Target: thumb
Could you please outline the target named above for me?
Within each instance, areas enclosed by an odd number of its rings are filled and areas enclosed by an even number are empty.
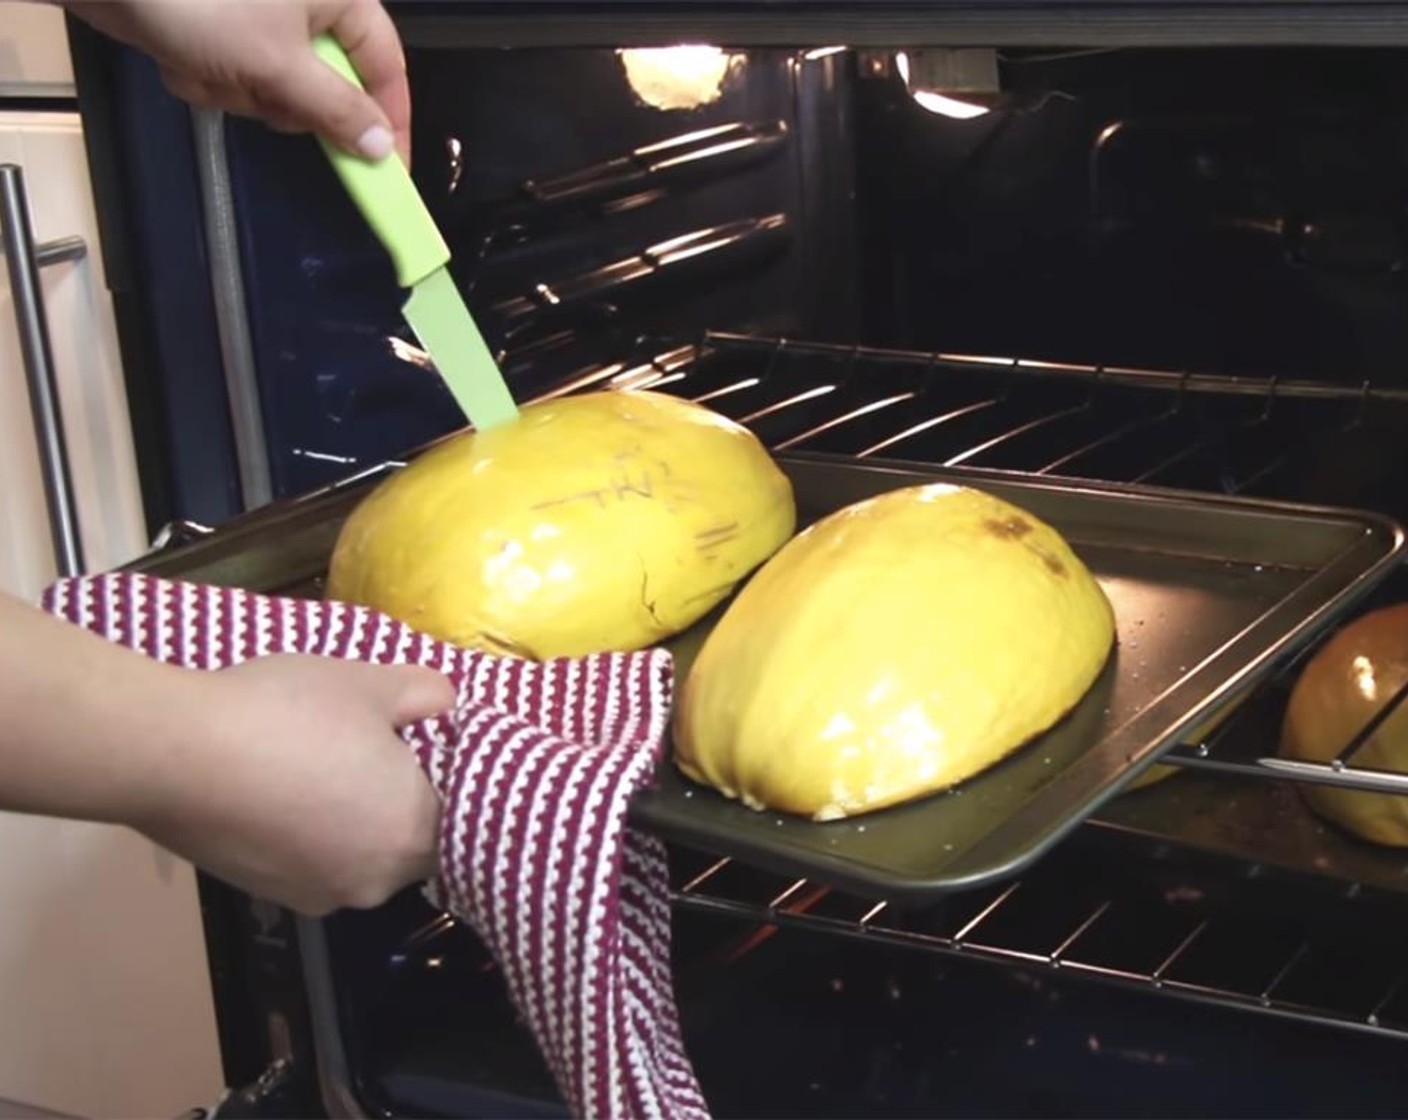
[[[453,706],[457,697],[456,690],[447,677],[431,669],[411,665],[388,666],[363,664],[359,666],[363,671],[364,680],[358,682],[369,704],[393,726],[398,727],[443,713]]]
[[[371,96],[334,71],[310,50],[298,63],[280,70],[277,77],[261,86],[254,95],[262,113],[315,133],[353,154],[375,162],[395,151],[396,139],[385,113]]]

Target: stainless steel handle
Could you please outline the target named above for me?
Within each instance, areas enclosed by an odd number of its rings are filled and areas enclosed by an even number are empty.
[[[81,574],[84,564],[48,327],[38,270],[52,264],[84,258],[88,249],[81,237],[68,237],[34,246],[22,168],[13,164],[0,164],[0,245],[4,250],[41,465],[57,568],[66,577]]]

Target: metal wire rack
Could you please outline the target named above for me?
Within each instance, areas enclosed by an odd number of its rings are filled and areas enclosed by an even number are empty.
[[[1016,470],[1029,473],[1299,499],[1307,488],[1330,485],[1316,464],[1361,453],[1368,428],[1400,425],[1408,437],[1408,389],[1068,363],[1018,358],[912,351],[712,332],[685,346],[637,343],[642,358],[584,370],[544,395],[557,396],[601,385],[667,391],[705,403],[754,429],[774,451],[809,450]],[[1307,762],[1251,752],[1242,711],[1202,742],[1184,744],[1163,759],[1179,767],[1317,783],[1383,793],[1408,794],[1408,775],[1352,764],[1381,724],[1408,698],[1407,684],[1329,763]],[[1283,667],[1270,687],[1283,689],[1313,648]],[[1358,494],[1330,493],[1340,504],[1354,504]]]
[[[779,928],[795,928],[889,947],[954,956],[1001,965],[1053,970],[1125,988],[1408,1040],[1408,969],[1392,932],[1402,911],[1349,887],[1319,900],[1318,913],[1335,919],[1319,921],[1301,893],[1293,897],[1286,884],[1243,877],[1232,890],[1183,863],[1125,862],[1122,870],[1078,842],[1047,859],[1029,876],[915,911],[852,896],[803,880],[790,880],[693,853],[674,854],[676,909],[748,923],[728,951],[735,957],[759,946]]]
[[[712,332],[684,346],[640,342],[642,357],[588,370],[555,387],[551,395],[610,385],[656,389],[698,400],[750,426],[773,449],[818,451],[1356,505],[1359,493],[1326,489],[1327,479],[1343,478],[1342,465],[1368,445],[1383,444],[1385,430],[1408,435],[1408,390],[966,355],[907,351]],[[675,902],[679,911],[736,919],[746,923],[735,951],[742,952],[785,927],[994,963],[1063,971],[1123,987],[1408,1039],[1408,972],[1399,945],[1378,935],[1403,921],[1403,894],[1385,891],[1386,918],[1367,900],[1360,883],[1325,878],[1323,888],[1337,892],[1327,910],[1336,920],[1318,925],[1303,894],[1280,896],[1275,885],[1252,888],[1262,864],[1230,871],[1226,859],[1206,877],[1146,880],[1149,863],[1124,861],[1124,870],[1093,873],[1079,841],[1071,842],[1022,879],[919,911],[846,895],[812,882],[784,879],[727,860],[675,852]],[[1202,742],[1186,743],[1164,757],[1165,763],[1260,782],[1317,782],[1408,795],[1408,775],[1352,765],[1368,738],[1408,698],[1408,685],[1327,764],[1277,758],[1265,709],[1282,699],[1314,646],[1280,667],[1279,671]],[[1317,462],[1335,461],[1339,473],[1317,474]],[[1237,879],[1235,891],[1220,892],[1215,883]],[[1345,921],[1346,905],[1367,911]]]

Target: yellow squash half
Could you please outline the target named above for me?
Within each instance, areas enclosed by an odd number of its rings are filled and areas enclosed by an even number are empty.
[[[333,549],[326,591],[327,597],[372,606],[448,642],[536,659],[642,648],[686,628],[729,594],[739,581],[785,542],[795,529],[795,501],[790,483],[752,432],[705,407],[659,393],[603,391],[534,403],[503,427],[455,436],[426,452],[374,490],[349,516]]]
[[[681,691],[675,725],[676,761],[685,774],[749,805],[827,820],[864,813],[950,787],[983,770],[1060,720],[1088,692],[1108,658],[1115,640],[1114,613],[1101,587],[1059,533],[1030,514],[984,492],[944,484],[900,489],[837,511],[795,537],[754,575],[705,641]]]
[[[1293,687],[1284,716],[1279,753],[1288,759],[1330,764],[1408,683],[1408,603],[1398,602],[1364,613],[1338,630],[1305,664]],[[1298,785],[1299,793],[1314,813],[1366,841],[1396,848],[1408,848],[1408,796],[1390,792],[1379,793],[1305,782]],[[1347,766],[1408,774],[1408,706],[1398,705],[1346,762]]]

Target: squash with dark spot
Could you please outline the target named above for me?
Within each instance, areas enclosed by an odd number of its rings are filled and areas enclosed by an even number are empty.
[[[539,658],[637,649],[668,638],[699,620],[790,537],[795,527],[795,500],[790,482],[752,431],[700,404],[649,391],[600,391],[531,403],[512,421],[486,431],[456,434],[432,448],[377,487],[347,518],[332,553],[327,596],[371,606],[445,641],[497,653]]]
[[[827,820],[868,812],[949,788],[991,766],[1058,722],[1083,698],[1101,673],[1115,644],[1114,611],[1102,588],[1067,541],[1054,528],[991,494],[971,488],[933,485],[900,489],[842,509],[801,532],[756,572],[708,635],[685,679],[674,721],[678,764],[685,774],[751,806]]]

